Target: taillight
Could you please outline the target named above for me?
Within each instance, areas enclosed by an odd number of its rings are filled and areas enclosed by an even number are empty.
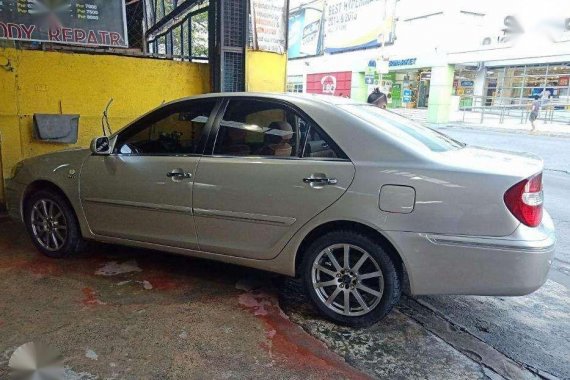
[[[512,186],[504,195],[504,201],[507,207],[514,216],[525,225],[532,227],[540,225],[543,213],[543,196],[542,173],[539,173]]]

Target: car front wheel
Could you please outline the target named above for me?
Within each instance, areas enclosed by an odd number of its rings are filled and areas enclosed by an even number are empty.
[[[47,191],[38,191],[30,196],[27,200],[25,206],[25,224],[35,246],[44,254],[49,257],[56,258],[64,257],[80,251],[82,249],[84,242],[73,210],[65,198],[55,192]]]
[[[315,307],[328,318],[338,323],[353,326],[367,326],[377,322],[385,316],[399,300],[401,293],[401,289],[398,273],[392,260],[383,247],[374,240],[365,235],[351,231],[334,231],[320,237],[311,244],[306,252],[303,264],[303,274],[306,291]]]

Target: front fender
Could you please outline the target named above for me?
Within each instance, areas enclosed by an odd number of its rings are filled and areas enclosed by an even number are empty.
[[[10,216],[21,221],[23,220],[23,208],[25,197],[32,188],[40,189],[47,186],[55,186],[66,196],[76,213],[84,236],[91,233],[87,229],[79,198],[79,185],[80,171],[84,161],[91,154],[89,150],[81,149],[54,153],[27,159],[21,162],[20,167],[13,177],[6,181],[6,195],[7,205]]]

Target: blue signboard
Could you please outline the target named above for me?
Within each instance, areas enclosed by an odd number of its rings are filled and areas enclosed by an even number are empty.
[[[461,87],[473,87],[474,85],[474,81],[468,80],[462,80],[460,83]]]
[[[411,89],[404,89],[403,92],[402,102],[405,103],[410,103],[411,101],[411,97],[412,93]]]
[[[301,52],[300,54],[302,40],[305,14],[303,9],[303,11],[290,15],[289,19],[288,34],[288,58],[295,58],[301,56]]]

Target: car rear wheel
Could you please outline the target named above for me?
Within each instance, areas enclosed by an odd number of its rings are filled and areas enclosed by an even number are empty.
[[[78,252],[83,248],[84,244],[76,217],[72,208],[64,197],[54,192],[48,191],[38,191],[30,196],[27,200],[25,206],[25,224],[35,246],[44,254],[49,257],[56,258],[62,258]]]
[[[323,314],[330,319],[338,323],[353,326],[366,326],[377,322],[385,316],[399,300],[401,293],[401,288],[397,270],[392,260],[383,247],[368,236],[353,231],[334,231],[326,234],[316,240],[311,244],[306,252],[303,263],[303,273],[305,288],[314,306]]]

